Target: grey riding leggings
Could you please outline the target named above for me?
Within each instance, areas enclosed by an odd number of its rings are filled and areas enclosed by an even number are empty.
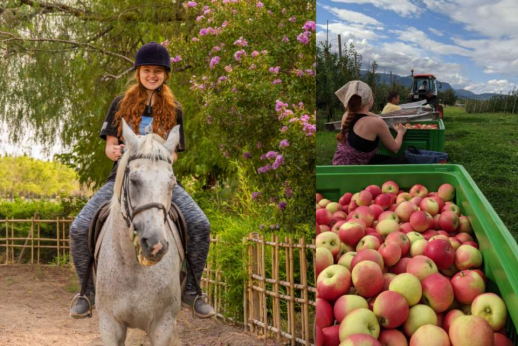
[[[210,244],[210,224],[205,214],[190,196],[183,188],[176,184],[173,190],[173,195],[172,200],[180,209],[185,219],[190,237],[188,248],[191,258],[193,270],[199,283],[200,282],[206,262]],[[81,285],[85,276],[90,256],[88,245],[88,235],[89,225],[95,213],[102,204],[112,198],[113,192],[114,182],[108,182],[91,198],[75,219],[71,226],[70,230],[71,250],[74,263]],[[186,285],[186,291],[191,292],[196,292],[196,285],[191,273],[190,269],[188,269],[188,277]],[[89,295],[94,292],[93,282],[90,276],[86,291]]]

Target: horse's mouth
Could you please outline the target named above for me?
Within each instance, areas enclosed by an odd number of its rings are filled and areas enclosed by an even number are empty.
[[[158,263],[160,261],[155,261],[145,258],[142,252],[142,249],[140,243],[140,239],[137,234],[133,234],[133,244],[134,246],[137,259],[140,265],[145,267],[152,266]]]

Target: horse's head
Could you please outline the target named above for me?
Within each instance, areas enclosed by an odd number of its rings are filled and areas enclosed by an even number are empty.
[[[123,119],[123,135],[125,139],[127,150],[120,162],[115,187],[115,193],[120,203],[120,209],[129,229],[129,236],[135,247],[138,260],[141,265],[147,266],[157,264],[167,252],[169,245],[167,238],[168,226],[166,220],[171,203],[173,188],[176,182],[171,163],[171,157],[179,142],[179,126],[175,126],[170,132],[167,141],[154,134],[143,136],[137,136]]]

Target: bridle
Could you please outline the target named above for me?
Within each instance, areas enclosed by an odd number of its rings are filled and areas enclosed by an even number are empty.
[[[161,209],[164,214],[164,223],[168,222],[167,221],[168,208],[161,203],[150,203],[146,204],[134,209],[132,205],[129,190],[129,171],[130,173],[129,164],[130,162],[137,159],[147,159],[151,160],[152,158],[148,156],[138,155],[131,155],[127,162],[126,167],[124,173],[122,185],[120,194],[118,198],[120,204],[122,204],[121,213],[129,228],[131,229],[133,225],[133,221],[134,217],[143,211],[154,208]],[[172,164],[171,160],[168,158],[165,159],[161,158],[159,160]],[[122,203],[122,195],[124,195],[124,200]],[[124,208],[125,213],[122,212]]]

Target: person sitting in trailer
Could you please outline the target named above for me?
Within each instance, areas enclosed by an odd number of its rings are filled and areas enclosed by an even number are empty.
[[[401,107],[399,106],[398,105],[400,101],[400,97],[398,93],[396,91],[392,91],[388,93],[387,99],[388,103],[386,104],[381,113],[382,114],[390,113],[401,110]]]
[[[370,111],[374,103],[374,98],[371,88],[365,83],[361,81],[351,81],[346,84],[335,93],[346,108],[346,113],[343,115],[341,132],[337,135],[338,144],[332,162],[333,165],[355,165],[378,164],[398,164],[409,163],[405,156],[388,156],[376,154],[380,141],[386,148],[392,152],[397,153],[401,147],[406,129],[402,124],[393,128],[397,133],[397,137],[394,139],[389,129],[389,127],[380,116],[372,113]]]

